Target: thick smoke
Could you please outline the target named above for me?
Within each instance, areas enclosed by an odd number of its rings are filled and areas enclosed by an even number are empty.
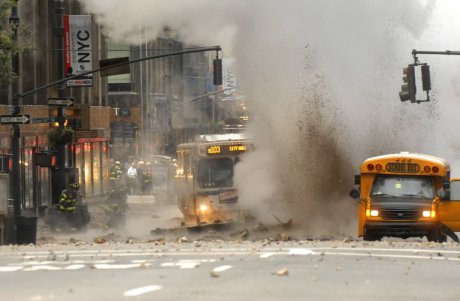
[[[257,151],[247,155],[237,169],[236,177],[242,200],[265,222],[274,221],[273,214],[282,219],[292,218],[308,234],[328,234],[336,231],[355,233],[349,226],[356,218],[356,204],[347,196],[360,163],[367,157],[392,152],[407,151],[427,153],[443,156],[456,166],[459,143],[454,138],[457,131],[460,89],[457,79],[459,69],[451,57],[419,57],[432,65],[433,102],[418,105],[400,102],[398,95],[402,81],[402,67],[412,62],[411,50],[443,50],[460,47],[451,41],[458,41],[458,21],[454,13],[460,8],[456,1],[342,0],[314,1],[294,0],[284,3],[275,0],[229,1],[197,0],[193,1],[137,0],[129,2],[118,0],[81,0],[89,12],[93,13],[112,39],[139,41],[139,28],[147,28],[150,33],[158,33],[166,25],[178,30],[181,39],[195,44],[224,46],[224,57],[236,57],[236,72],[241,93],[246,96],[247,106],[255,115],[249,130],[255,138]]]

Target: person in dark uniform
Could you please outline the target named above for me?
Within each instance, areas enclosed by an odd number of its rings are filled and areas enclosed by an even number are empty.
[[[76,209],[76,204],[80,196],[79,193],[80,185],[77,183],[72,183],[68,185],[68,189],[63,190],[60,197],[59,204],[59,209],[61,212],[68,213],[74,213]]]
[[[123,174],[122,166],[120,161],[115,161],[113,165],[111,166],[110,175],[110,179],[111,187],[114,188],[120,184],[122,174]]]

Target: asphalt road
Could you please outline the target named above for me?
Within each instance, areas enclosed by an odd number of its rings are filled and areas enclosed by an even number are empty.
[[[405,243],[380,242],[369,245],[361,241],[347,242],[334,241],[322,242],[299,241],[265,243],[259,242],[198,241],[170,242],[153,242],[147,243],[123,244],[73,245],[43,246],[0,247],[0,295],[2,300],[120,300],[124,299],[145,300],[179,300],[185,298],[192,300],[394,300],[460,300],[460,294],[457,284],[460,274],[460,246],[447,244]]]
[[[36,246],[0,246],[0,300],[79,300],[300,300],[460,300],[460,294],[457,284],[460,274],[460,245],[451,241],[442,244],[432,243],[419,239],[412,240],[386,239],[380,242],[366,242],[348,237],[335,237],[317,240],[296,240],[287,234],[265,233],[265,238],[256,237],[251,229],[249,236],[237,228],[223,234],[215,231],[196,233],[184,231],[170,231],[150,234],[150,230],[159,227],[173,227],[179,225],[180,219],[175,205],[157,204],[149,197],[131,197],[129,217],[124,227],[116,229],[104,228],[104,215],[96,210],[100,205],[92,204],[93,219],[87,232],[53,233],[40,221]]]

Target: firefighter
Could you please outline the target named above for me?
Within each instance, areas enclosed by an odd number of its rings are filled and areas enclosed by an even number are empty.
[[[121,186],[113,189],[109,194],[103,207],[103,209],[108,216],[107,227],[116,227],[124,224],[126,216],[128,210],[127,193],[126,189]]]
[[[122,166],[120,161],[115,161],[115,162],[112,167],[111,165],[110,176],[110,180],[111,186],[112,188],[117,187],[120,183],[122,174],[123,174]]]
[[[71,229],[75,230],[80,229],[85,229],[90,220],[90,214],[88,210],[87,204],[83,203],[81,197],[82,197],[79,191],[80,187],[79,183],[70,183],[67,188],[62,191],[58,204],[48,209],[46,218],[45,219],[45,223],[50,226],[51,230],[54,231],[58,229],[63,230]]]
[[[151,194],[152,180],[152,170],[151,163],[147,161],[145,169],[143,169],[143,176],[142,189],[142,193],[143,195],[147,194]]]
[[[143,194],[144,182],[145,170],[145,166],[144,161],[140,161],[138,162],[137,173],[137,178],[138,184],[137,182],[138,187],[138,191],[141,195]]]
[[[76,204],[80,196],[79,192],[80,186],[78,183],[72,183],[68,185],[68,189],[63,190],[60,197],[59,204],[59,209],[61,212],[68,213],[74,213],[76,209]]]

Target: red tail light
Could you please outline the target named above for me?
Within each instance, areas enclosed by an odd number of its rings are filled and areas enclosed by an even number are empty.
[[[439,172],[439,168],[437,166],[433,166],[432,169],[433,173],[438,173]]]
[[[368,170],[370,171],[374,170],[374,165],[372,164],[368,164],[367,167]]]
[[[424,172],[429,173],[431,172],[431,167],[429,166],[425,166],[424,168]]]

